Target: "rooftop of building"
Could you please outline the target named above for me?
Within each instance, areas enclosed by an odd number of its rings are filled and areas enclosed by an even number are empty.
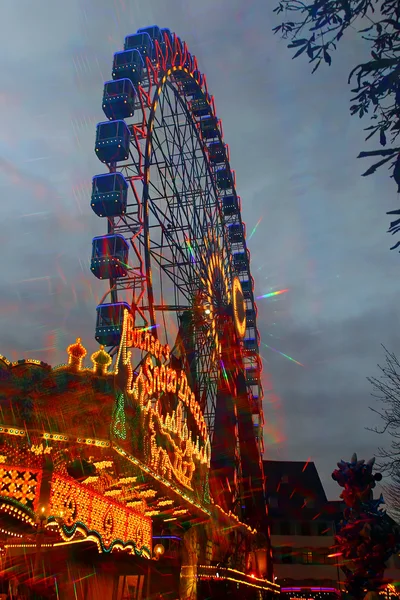
[[[266,488],[271,517],[280,518],[302,519],[325,518],[329,517],[333,520],[340,518],[343,508],[343,504],[340,500],[334,501],[328,501],[326,494],[313,461],[285,461],[263,460],[266,481]]]

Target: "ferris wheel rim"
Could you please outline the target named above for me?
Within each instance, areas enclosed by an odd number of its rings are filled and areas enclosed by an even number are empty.
[[[181,98],[169,79],[176,71],[181,71],[191,78],[195,81],[192,75],[188,70],[181,67],[176,67],[160,73],[161,84],[156,90],[152,100],[152,105],[147,124],[147,132],[145,148],[144,176],[145,182],[142,195],[142,201],[144,217],[143,222],[143,226],[146,243],[144,250],[147,280],[148,309],[150,314],[151,325],[156,326],[154,302],[154,296],[152,270],[152,255],[150,247],[149,214],[149,204],[151,201],[149,189],[150,177],[150,170],[152,166],[151,155],[151,151],[153,144],[153,129],[156,113],[161,95],[167,85],[173,92],[178,102],[185,112],[187,120],[202,150],[203,160],[208,172],[213,188],[215,199],[218,200],[218,191],[213,180],[210,166],[207,160],[206,152],[200,136],[199,132],[196,128],[196,124],[190,112],[187,102]],[[177,306],[178,310],[185,308]],[[202,88],[196,83],[201,91]],[[234,276],[230,273],[232,280]]]
[[[146,138],[144,160],[147,166],[143,175],[143,191],[142,198],[148,196],[149,181],[148,176],[150,165],[149,149],[152,133],[147,130],[150,120],[148,116],[151,110],[151,123],[154,123],[157,105],[155,100],[170,82],[169,76],[178,72],[196,82],[204,100],[210,109],[209,115],[215,123],[215,133],[211,138],[222,146],[223,160],[215,160],[212,165],[205,160],[206,154],[210,149],[210,136],[197,133],[196,138],[202,145],[203,162],[206,164],[208,173],[213,170],[212,184],[213,188],[213,195],[218,201],[221,214],[223,210],[222,206],[224,199],[233,198],[235,205],[235,218],[226,217],[225,208],[221,219],[224,233],[228,238],[228,229],[235,220],[242,233],[241,244],[238,253],[242,262],[240,272],[232,262],[230,266],[229,283],[231,287],[236,274],[242,282],[246,282],[246,300],[248,309],[252,320],[250,328],[243,337],[242,344],[248,393],[252,396],[253,387],[259,388],[256,394],[257,411],[263,424],[262,407],[261,403],[263,395],[261,379],[262,366],[259,351],[259,336],[256,320],[257,312],[254,295],[254,283],[249,264],[250,258],[245,237],[245,226],[242,220],[239,196],[237,194],[234,173],[230,166],[228,145],[225,145],[221,122],[217,117],[213,98],[208,92],[205,76],[198,69],[196,59],[189,52],[186,45],[179,37],[168,30],[151,27],[155,52],[151,60],[148,56],[141,60],[144,66],[143,78],[135,89],[141,105],[146,132],[141,139]],[[150,295],[151,302],[147,302],[151,315],[151,326],[156,325],[154,295],[152,276],[152,261],[148,250],[150,241],[148,214],[149,203],[147,198],[144,213],[146,220],[146,250],[143,254],[146,264],[146,290]],[[196,120],[190,113],[191,109],[184,86],[175,81],[185,99],[180,104],[185,110],[189,123],[195,128]],[[119,281],[110,279],[110,287],[107,293],[111,295],[112,301],[122,304],[119,300],[119,291],[128,290],[128,286],[121,286]],[[231,180],[230,191],[218,185],[216,179],[217,171],[224,167]],[[133,190],[131,173],[132,165],[118,165],[118,170],[126,169],[127,178]],[[115,166],[105,160],[110,172],[115,171]],[[150,95],[153,84],[157,88],[150,102]],[[108,117],[111,120],[120,118],[125,126],[124,117]],[[114,225],[109,220],[109,230],[114,230]],[[135,310],[134,297],[130,309]],[[113,71],[113,81],[119,78]],[[133,161],[132,148],[130,148],[129,154]],[[124,74],[121,81],[127,81]],[[176,89],[172,88],[177,98]],[[233,246],[228,246],[233,253]],[[138,149],[138,141],[136,136],[136,145]],[[148,92],[142,86],[147,86]],[[141,53],[135,49],[135,53]],[[197,113],[196,118],[201,114]]]

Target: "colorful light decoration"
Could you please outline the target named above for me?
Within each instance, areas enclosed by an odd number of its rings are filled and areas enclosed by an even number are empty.
[[[128,372],[126,385],[127,391],[134,403],[139,405],[143,421],[145,446],[148,453],[148,463],[154,471],[169,479],[173,478],[182,486],[192,491],[191,481],[197,466],[210,466],[211,447],[203,414],[193,392],[188,384],[187,376],[183,370],[175,370],[160,360],[169,360],[170,353],[169,346],[160,344],[149,331],[144,332],[134,328],[134,320],[129,311],[125,309],[120,346],[116,362],[115,372],[117,373],[121,364]],[[127,351],[128,343],[132,346],[148,352],[135,378],[131,362],[131,353]],[[161,409],[162,397],[166,392],[175,395],[178,402],[176,408],[171,414],[163,415]],[[199,435],[195,438],[188,427],[187,420],[183,418],[183,406],[190,412],[196,425]],[[173,462],[166,448],[167,444],[171,448],[174,456]],[[163,436],[164,442],[160,444],[157,441],[159,433]]]
[[[40,437],[44,441],[31,443],[28,431],[7,425],[0,425],[0,434],[19,437],[27,446],[26,450],[36,457],[53,453],[59,444],[85,445],[117,453],[167,488],[183,500],[188,508],[174,507],[171,500],[159,500],[154,507],[147,507],[145,499],[147,491],[152,498],[158,493],[153,490],[134,490],[135,497],[123,504],[112,499],[123,491],[121,487],[108,489],[101,494],[88,487],[98,481],[99,475],[88,476],[82,484],[54,473],[51,483],[51,495],[46,514],[47,527],[58,531],[63,544],[80,543],[81,538],[94,541],[101,552],[120,550],[147,553],[151,546],[151,516],[160,514],[162,507],[171,506],[172,521],[193,511],[207,518],[228,519],[253,534],[254,530],[240,522],[238,518],[215,505],[209,504],[208,473],[211,449],[205,421],[197,401],[189,385],[184,371],[171,369],[166,363],[170,355],[169,346],[160,344],[148,330],[132,330],[133,320],[127,310],[124,321],[123,336],[114,371],[109,371],[111,357],[102,348],[91,356],[93,369],[85,368],[83,362],[86,352],[79,339],[68,347],[68,364],[57,367],[52,371],[69,370],[92,373],[101,377],[115,377],[121,364],[127,368],[129,384],[124,392],[117,392],[112,422],[112,436],[113,440],[71,435],[61,432],[41,432]],[[126,395],[139,403],[150,442],[148,460],[145,464],[119,447],[115,440],[126,440],[126,419],[124,409]],[[126,342],[129,337],[132,346],[148,353],[141,372],[134,377]],[[171,414],[161,414],[160,405],[164,393],[174,394],[178,403]],[[194,471],[201,468],[200,486],[203,496],[200,502],[194,497],[191,482]],[[51,367],[40,361],[22,361],[15,364],[4,361],[8,368],[31,363],[51,371]],[[93,465],[99,470],[113,467],[113,460],[93,460]],[[165,442],[156,442],[159,434],[163,435],[175,457],[174,463],[164,448]],[[190,430],[184,414],[185,410],[190,413],[197,431],[195,436]],[[116,484],[136,483],[137,477],[122,477]],[[32,498],[32,502],[39,502],[39,485]],[[30,523],[23,515],[16,512],[17,518]]]
[[[235,277],[233,280],[232,288],[233,306],[234,319],[236,332],[239,338],[239,339],[243,339],[245,335],[246,329],[246,311],[244,297],[241,284],[239,278]]]
[[[235,569],[228,568],[209,565],[198,565],[197,570],[197,578],[200,580],[226,580],[235,583],[258,589],[271,591],[276,593],[280,593],[280,586],[265,579],[258,578],[253,574],[247,574]]]
[[[218,328],[218,318],[217,309],[215,305],[215,287],[217,280],[222,288],[220,291],[221,299],[225,298],[228,305],[230,301],[230,292],[224,266],[224,254],[219,247],[218,250],[207,256],[207,263],[206,270],[207,274],[206,278],[202,280],[206,290],[205,307],[205,311],[210,324],[210,328],[208,335],[212,336],[214,340],[215,351],[218,355],[221,354],[221,347]],[[216,245],[215,240],[210,240],[210,244]]]
[[[40,487],[42,475],[42,471],[38,469],[24,469],[18,466],[7,466],[0,469],[0,494],[16,500],[23,505],[31,507],[36,511],[38,499],[38,491]]]
[[[70,528],[80,523],[84,524],[87,531],[92,530],[97,531],[105,548],[110,547],[114,540],[119,540],[124,543],[133,542],[139,550],[143,547],[150,549],[152,542],[152,525],[150,519],[130,508],[125,507],[87,488],[83,485],[60,476],[54,476],[52,480],[49,510],[50,515],[63,515],[62,521],[65,526]]]
[[[93,539],[103,551],[111,551],[112,548],[119,549],[125,549],[129,547],[130,542],[125,543],[115,539],[111,544],[104,546],[103,540],[108,542],[114,534],[115,523],[114,518],[110,516],[112,511],[108,510],[104,517],[103,526],[104,530],[101,534],[94,530],[88,528],[87,524],[77,522],[69,528],[65,525],[61,526],[62,536],[66,543],[70,543],[74,541],[79,544],[82,540],[73,540],[75,534],[84,536],[84,539]],[[182,404],[179,404],[175,414],[169,415],[160,423],[164,428],[164,433],[171,435],[171,439],[180,430],[176,424],[179,419],[178,408],[182,409],[182,405],[186,407],[193,415],[192,408],[194,406],[195,398],[191,403],[192,397],[191,391],[187,394],[182,393],[183,397],[179,398]],[[92,438],[76,438],[73,436],[61,436],[53,437],[53,434],[42,434],[49,436],[42,438],[56,442],[69,442],[99,447],[103,449],[108,448],[114,450],[113,443],[105,440],[99,440]],[[116,410],[113,421],[113,435],[124,441],[126,437],[125,422],[125,414],[123,409],[124,403],[124,394],[118,394],[116,400]],[[108,368],[111,364],[110,357],[109,358],[101,347],[99,352],[92,355],[92,360],[94,364],[93,370],[97,375],[104,376],[109,376],[113,377],[115,373],[108,373]],[[78,339],[77,344],[69,346],[69,358],[68,365],[59,367],[67,369],[72,367],[79,371],[90,371],[82,368],[82,362],[85,355],[81,355],[81,348],[79,348],[80,340]],[[201,439],[197,438],[196,443],[203,444],[199,451],[200,461],[204,465],[209,466],[209,462],[206,445],[208,441],[207,432],[205,428],[203,438],[201,435],[203,431],[200,416],[199,418],[200,424],[196,420],[196,424],[199,430]],[[151,352],[151,339],[147,344],[144,342],[145,351],[150,352],[156,360],[161,360],[161,357],[157,357],[157,351],[154,344],[154,352]],[[190,439],[191,433],[187,429],[187,423],[183,423],[181,441]],[[187,74],[193,79],[193,75],[185,68],[183,69],[179,66],[168,70],[168,76],[172,71],[181,70]],[[157,392],[160,394],[154,396],[156,403],[160,401],[164,390],[159,388],[157,382]],[[181,53],[181,62],[184,64],[187,51],[186,45],[182,43],[183,49]],[[70,509],[74,515],[76,506],[72,503]],[[180,490],[170,482],[170,487],[176,491]],[[157,91],[160,95],[162,87],[160,83]],[[166,81],[166,74],[162,79],[163,85]],[[217,349],[220,349],[219,341],[217,338]],[[32,363],[41,364],[41,361],[32,361]],[[193,256],[193,250],[190,246],[189,241],[189,248]],[[157,364],[153,365],[154,369],[160,366]],[[195,66],[195,60],[193,56],[193,63]],[[155,75],[156,71],[153,67],[153,72]],[[190,500],[190,495],[185,499]],[[150,146],[147,152],[151,152]],[[162,374],[159,378],[162,382]],[[200,455],[203,450],[203,457]],[[163,61],[166,57],[161,57]],[[182,390],[177,390],[178,394]],[[172,62],[175,63],[175,57]],[[89,478],[84,481],[88,482]],[[146,176],[149,177],[149,172]],[[50,449],[51,450],[50,446],[46,446]],[[185,474],[183,469],[182,474]],[[27,431],[28,440],[29,435]],[[100,357],[100,360],[96,360]],[[151,374],[154,376],[154,372]]]

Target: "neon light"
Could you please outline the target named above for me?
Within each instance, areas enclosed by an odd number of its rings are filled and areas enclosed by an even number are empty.
[[[124,323],[125,343],[127,348],[136,348],[151,354],[158,360],[163,360],[168,361],[170,356],[170,350],[169,345],[161,345],[158,339],[155,338],[149,331],[152,327],[140,328],[135,328],[134,323],[134,318],[130,312],[125,309],[124,314],[125,314]]]
[[[169,347],[163,345],[148,332],[143,332],[133,327],[134,319],[130,312],[125,309],[120,348],[117,357],[115,372],[118,373],[118,366],[121,362],[127,371],[126,393],[132,395],[132,399],[140,408],[144,440],[145,460],[154,472],[161,472],[169,481],[172,477],[183,486],[193,492],[192,479],[196,468],[202,466],[202,472],[210,465],[211,447],[203,414],[193,392],[188,384],[187,377],[183,370],[176,370],[160,360],[170,355]],[[135,378],[131,362],[131,352],[127,352],[127,338],[132,347],[147,347],[148,353]],[[170,393],[176,396],[177,405],[172,414],[163,414],[162,410],[163,394]],[[193,437],[183,413],[185,408],[193,417],[199,433],[197,437]]]
[[[117,395],[115,411],[113,419],[113,432],[115,436],[121,439],[125,440],[127,435],[125,423],[126,423],[125,417],[125,413],[124,408],[125,402],[123,393],[120,393]]]
[[[233,305],[235,325],[236,331],[239,338],[242,339],[244,338],[246,330],[246,310],[242,288],[239,278],[235,277],[233,281],[232,287]]]

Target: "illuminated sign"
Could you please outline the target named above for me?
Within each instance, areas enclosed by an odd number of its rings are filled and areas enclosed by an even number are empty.
[[[149,353],[140,369],[135,384],[140,387],[139,398],[140,404],[144,405],[146,401],[159,397],[162,392],[172,393],[180,399],[193,417],[204,442],[208,440],[207,427],[200,406],[191,390],[185,371],[173,369],[161,360],[169,361],[170,355],[170,349],[168,345],[163,345],[146,329],[135,328],[133,316],[126,309],[125,313],[123,337],[126,341],[126,348],[136,348]]]
[[[148,352],[154,356],[158,360],[165,359],[163,360],[168,361],[170,356],[170,349],[168,345],[161,345],[158,339],[155,338],[147,328],[135,328],[134,323],[134,317],[125,309],[124,323],[125,336],[125,343],[127,348],[137,348],[143,351]]]
[[[124,318],[120,350],[117,360],[117,365],[121,362],[126,370],[127,381],[124,385],[127,394],[131,395],[133,401],[139,405],[141,417],[138,433],[142,440],[143,460],[157,473],[168,479],[174,479],[187,489],[193,491],[193,476],[196,471],[196,488],[200,495],[208,494],[207,474],[210,465],[211,449],[206,423],[199,404],[189,384],[185,370],[172,368],[169,362],[171,353],[168,345],[162,345],[147,328],[135,328],[133,317],[127,309],[124,313]],[[138,374],[134,375],[131,360],[131,352],[127,352],[127,348],[137,348],[146,354],[141,363]],[[167,398],[167,393],[176,399],[172,407]]]

